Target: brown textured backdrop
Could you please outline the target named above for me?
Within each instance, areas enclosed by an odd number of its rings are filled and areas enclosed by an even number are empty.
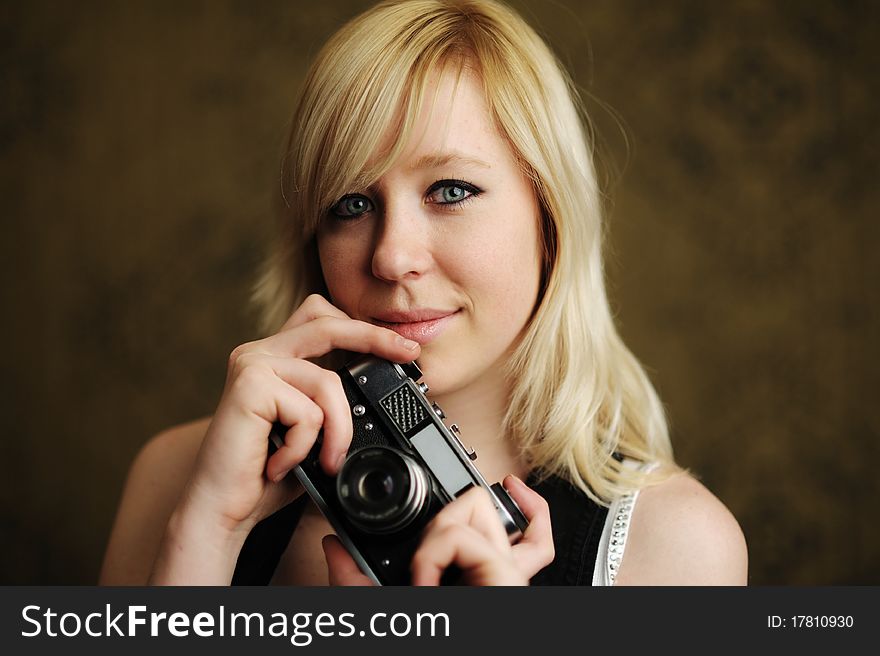
[[[880,584],[880,530],[877,525],[878,480],[877,337],[878,223],[878,7],[877,3],[562,1],[515,2],[546,36],[586,92],[610,161],[621,171],[611,178],[609,280],[622,331],[650,371],[669,410],[677,453],[736,514],[750,544],[752,584]],[[0,500],[0,583],[94,583],[127,467],[140,445],[163,427],[211,413],[222,386],[226,356],[234,345],[257,336],[246,296],[265,241],[285,122],[310,55],[341,21],[371,3],[361,1],[289,2],[39,2],[0,3],[0,183],[2,191],[2,496]]]

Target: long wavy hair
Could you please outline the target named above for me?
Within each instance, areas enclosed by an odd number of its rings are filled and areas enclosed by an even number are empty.
[[[400,0],[383,2],[347,23],[328,40],[309,70],[295,111],[283,159],[278,234],[253,297],[262,309],[263,330],[274,333],[310,292],[326,294],[315,243],[316,227],[333,203],[350,189],[370,186],[390,168],[408,143],[424,102],[431,73],[448,66],[469,67],[477,73],[493,118],[532,183],[541,208],[543,264],[540,295],[531,320],[505,367],[512,392],[503,427],[534,470],[564,477],[601,504],[626,492],[663,480],[679,469],[674,462],[663,407],[642,366],[622,341],[614,325],[605,289],[602,256],[602,207],[583,105],[569,76],[540,36],[513,10],[494,0]],[[624,466],[625,460],[663,465],[652,469]],[[390,147],[386,145],[389,133],[395,137]]]

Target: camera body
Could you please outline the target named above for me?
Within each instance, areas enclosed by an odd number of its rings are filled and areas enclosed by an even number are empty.
[[[348,455],[337,476],[328,476],[317,461],[323,439],[321,433],[309,454],[293,471],[365,574],[380,585],[406,585],[410,583],[410,561],[420,542],[423,529],[444,506],[474,486],[479,486],[488,491],[511,542],[519,538],[528,525],[527,519],[500,483],[488,484],[473,463],[476,455],[461,443],[456,425],[445,426],[443,410],[426,398],[427,385],[418,382],[422,374],[415,362],[400,365],[372,356],[362,356],[338,370],[352,414],[353,436]],[[277,424],[269,437],[275,448],[281,446],[286,428]]]

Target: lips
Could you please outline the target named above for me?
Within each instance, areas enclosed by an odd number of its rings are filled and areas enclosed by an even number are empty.
[[[422,309],[409,311],[392,311],[384,312],[379,316],[374,318],[375,324],[391,329],[404,337],[424,345],[437,338],[454,318],[460,310],[446,310]]]
[[[398,323],[413,323],[430,321],[438,319],[454,314],[457,310],[418,309],[407,311],[386,311],[376,315],[375,318],[378,322],[391,324]]]

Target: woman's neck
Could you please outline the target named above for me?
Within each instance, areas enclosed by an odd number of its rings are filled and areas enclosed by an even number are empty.
[[[457,424],[461,432],[461,443],[477,452],[478,458],[475,463],[482,474],[490,484],[500,480],[510,472],[524,479],[528,471],[525,461],[519,457],[517,450],[502,429],[503,420],[509,402],[509,385],[499,375],[481,377],[466,387],[447,394],[431,397],[444,411],[447,425]]]

